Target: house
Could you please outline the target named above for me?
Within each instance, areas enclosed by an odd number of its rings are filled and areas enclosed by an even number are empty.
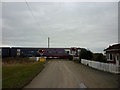
[[[115,65],[120,66],[120,44],[114,44],[114,45],[107,47],[109,48],[104,49],[106,56],[108,62],[110,63],[117,64]]]

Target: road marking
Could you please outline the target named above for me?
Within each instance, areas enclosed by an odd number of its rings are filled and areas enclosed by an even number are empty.
[[[88,88],[83,84],[85,83],[81,83],[79,84],[80,88]]]
[[[48,63],[52,62],[50,61],[46,62]]]

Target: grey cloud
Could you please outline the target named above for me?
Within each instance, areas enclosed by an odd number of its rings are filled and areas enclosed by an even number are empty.
[[[2,41],[4,45],[23,46],[32,46],[47,47],[47,37],[50,37],[50,42],[51,47],[69,47],[73,46],[82,47],[86,47],[95,52],[102,52],[105,47],[112,43],[116,43],[118,40],[118,34],[117,36],[118,31],[117,27],[118,21],[117,23],[118,16],[117,7],[117,3],[111,2],[113,3],[97,3],[93,2],[89,3],[54,3],[50,2],[44,3],[45,2],[35,3],[31,2],[33,3],[28,3],[34,15],[34,17],[32,17],[31,13],[27,7],[25,3],[4,3],[3,8],[3,29],[2,33],[3,37],[3,41]]]

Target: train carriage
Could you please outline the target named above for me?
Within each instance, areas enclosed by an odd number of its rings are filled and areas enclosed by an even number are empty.
[[[1,49],[1,53],[2,57],[10,57],[10,47],[2,47]]]
[[[43,49],[44,51],[43,56],[46,56],[48,58],[52,57],[55,58],[65,58],[69,56],[69,54],[67,54],[65,50],[62,48],[52,48],[48,49]]]
[[[39,50],[44,50],[43,56],[46,56],[48,58],[71,58],[73,54],[73,52],[74,52],[74,56],[78,57],[79,55],[78,56],[80,48],[76,48],[75,51],[71,49],[73,48],[37,48],[23,47],[13,47],[9,48],[11,47],[5,47],[7,48],[2,48],[2,56],[4,57],[8,56],[7,57],[11,56],[9,57],[19,57],[17,56],[22,57],[32,57],[30,56],[36,57],[40,57],[41,56],[39,52]]]

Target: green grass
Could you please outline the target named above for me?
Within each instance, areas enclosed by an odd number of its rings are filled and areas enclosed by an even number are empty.
[[[32,62],[28,63],[16,64],[7,65],[7,64],[2,66],[2,88],[22,88],[32,80],[44,67],[44,63],[42,62],[34,62],[30,63]]]

